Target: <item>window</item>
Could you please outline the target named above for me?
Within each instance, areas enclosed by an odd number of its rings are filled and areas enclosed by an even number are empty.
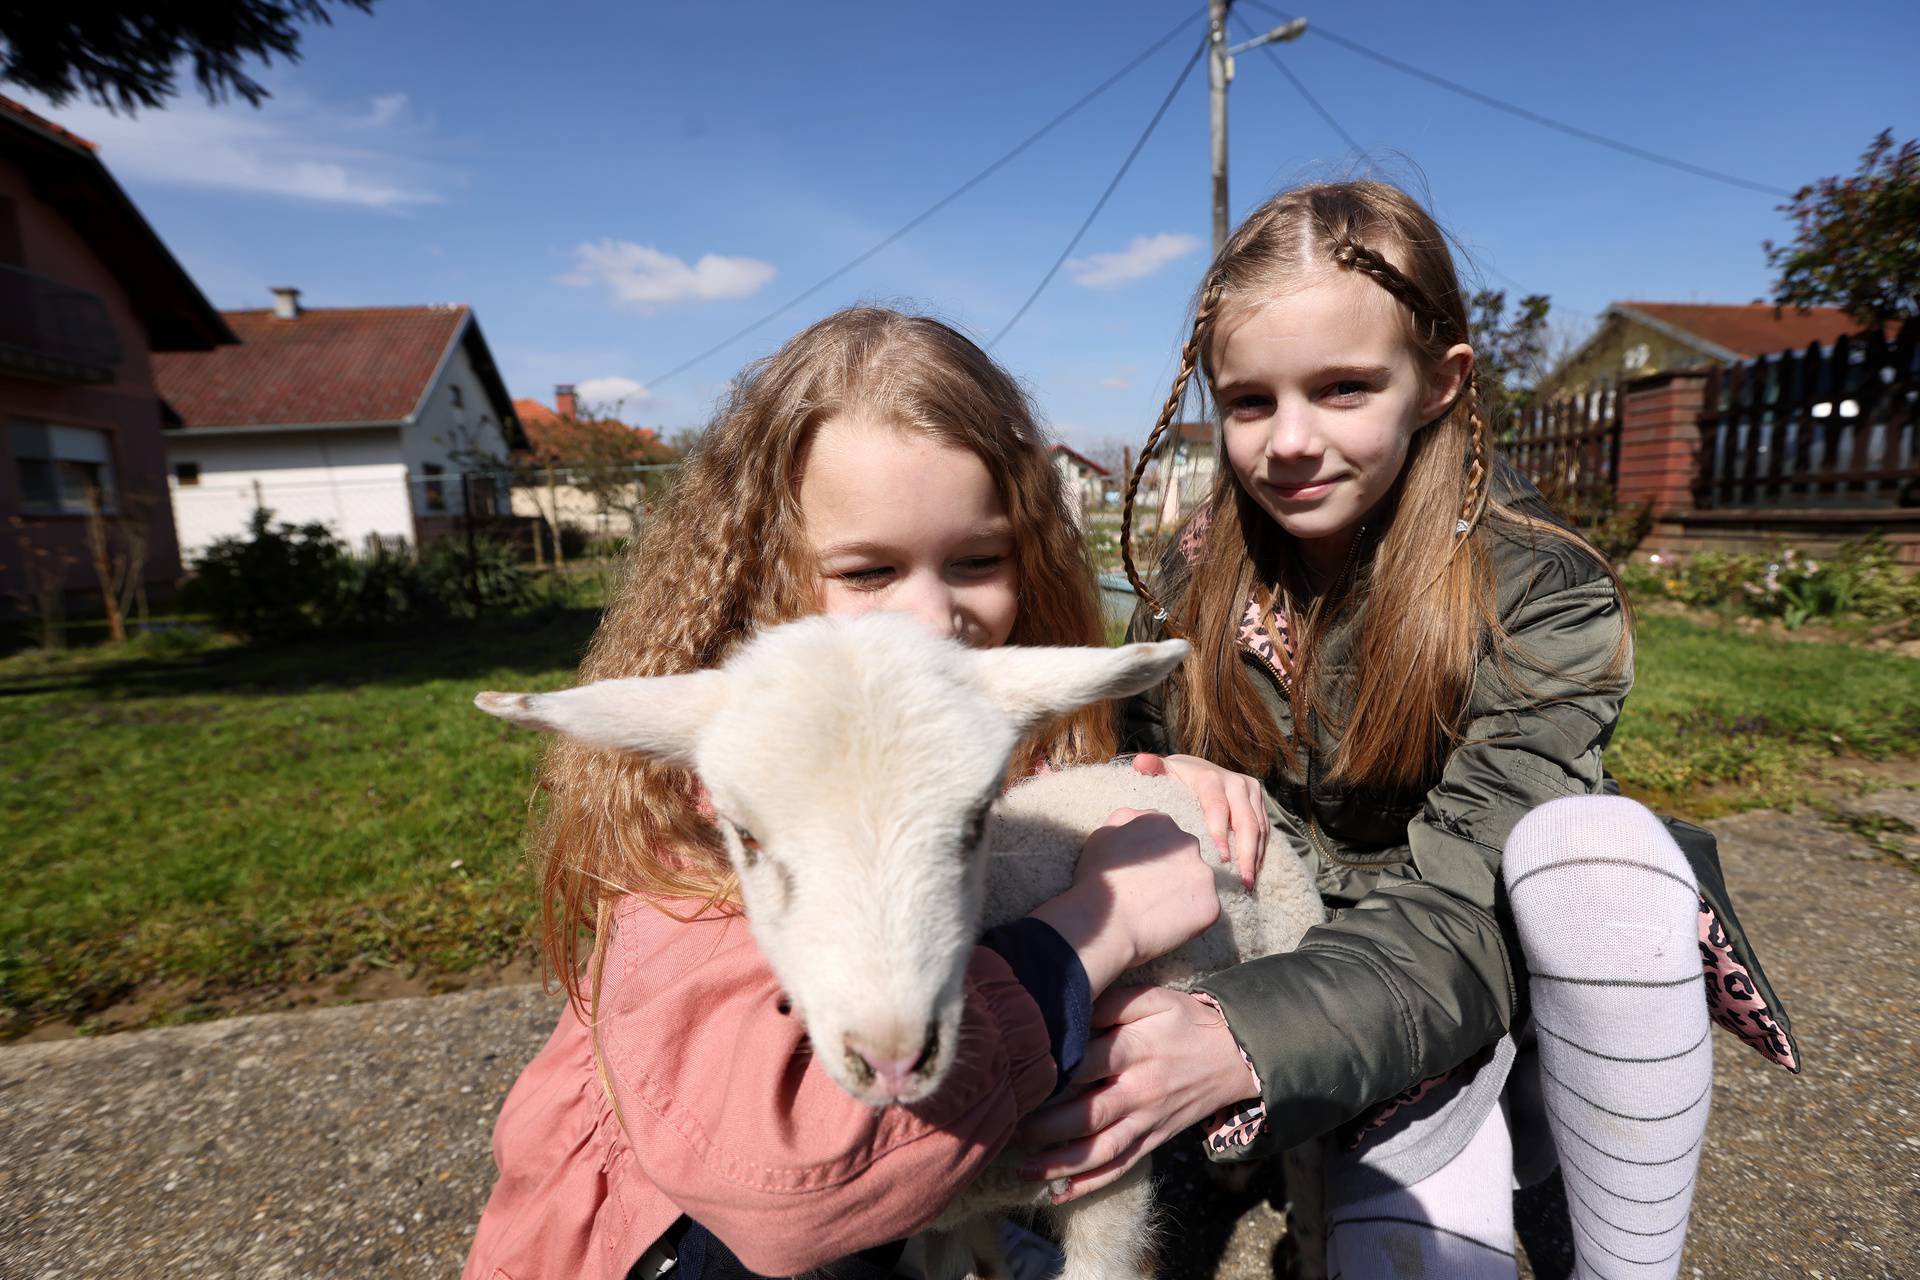
[[[445,486],[444,481],[440,478],[444,473],[444,467],[438,464],[428,463],[422,467],[426,477],[424,484],[424,500],[427,510],[431,512],[443,512],[447,510]]]
[[[98,488],[105,510],[114,510],[115,489],[108,434],[100,430],[15,420],[10,426],[9,439],[19,478],[23,512],[47,514],[86,514],[91,508],[90,491]]]
[[[199,464],[191,462],[176,463],[173,469],[176,482],[181,487],[197,486],[200,482],[200,469]]]
[[[499,513],[497,484],[493,477],[485,475],[477,475],[470,480],[467,500],[470,505],[469,510],[475,514],[490,515]]]
[[[456,408],[463,407],[463,396],[462,389],[459,384],[449,384],[452,406]]]

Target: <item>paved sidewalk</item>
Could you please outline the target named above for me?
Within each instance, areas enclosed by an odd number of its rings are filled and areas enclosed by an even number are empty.
[[[508,1085],[550,1031],[558,1006],[535,987],[517,987],[0,1049],[0,1276],[414,1277],[455,1275],[491,1182],[490,1125]],[[1920,875],[1873,857],[1865,842],[1810,815],[1750,814],[1717,823],[1729,878],[1802,1038],[1807,1069],[1794,1078],[1724,1036],[1716,1037],[1716,1095],[1684,1277],[1920,1277],[1920,1069],[1911,994],[1920,984]],[[1186,1212],[1183,1276],[1207,1271],[1227,1280],[1266,1280],[1282,1225],[1257,1184],[1240,1192],[1209,1186],[1192,1197],[1212,1212]],[[1535,1196],[1522,1215],[1539,1277],[1562,1275],[1552,1221]],[[1920,791],[1875,797],[1879,810],[1920,828]]]

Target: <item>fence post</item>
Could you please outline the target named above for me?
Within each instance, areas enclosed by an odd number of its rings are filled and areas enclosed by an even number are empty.
[[[1616,499],[1623,506],[1646,503],[1656,520],[1673,511],[1690,509],[1699,456],[1699,418],[1704,405],[1705,370],[1673,370],[1630,381],[1623,389],[1616,476]]]
[[[462,469],[462,509],[465,534],[468,587],[471,602],[477,618],[481,611],[481,597],[478,583],[473,504],[473,475]]]

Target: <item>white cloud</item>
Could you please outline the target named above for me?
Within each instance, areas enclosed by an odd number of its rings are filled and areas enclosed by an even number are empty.
[[[586,380],[576,385],[576,394],[581,405],[588,408],[617,412],[622,406],[637,406],[653,398],[651,392],[640,382],[622,376],[605,376]]]
[[[655,247],[622,240],[606,239],[575,246],[575,270],[560,278],[561,283],[581,287],[604,286],[614,304],[646,311],[667,303],[744,298],[757,292],[776,274],[773,265],[751,258],[705,254],[692,265]]]
[[[1090,288],[1108,288],[1150,276],[1164,266],[1198,249],[1202,243],[1198,237],[1183,233],[1160,233],[1155,235],[1135,237],[1125,249],[1118,252],[1094,254],[1086,258],[1069,259],[1066,266],[1077,284]]]
[[[341,110],[282,89],[257,110],[234,102],[215,107],[187,92],[161,110],[142,111],[138,116],[117,115],[91,102],[75,101],[60,109],[32,100],[32,109],[100,145],[101,159],[118,175],[177,185],[213,188],[388,210],[440,200],[429,179],[433,165],[419,157],[431,150],[425,127],[409,115],[407,94],[376,95],[362,110]]]

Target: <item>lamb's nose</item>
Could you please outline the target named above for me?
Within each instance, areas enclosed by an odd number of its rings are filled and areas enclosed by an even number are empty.
[[[938,1053],[940,1032],[936,1021],[928,1021],[919,1048],[900,1053],[900,1046],[911,1042],[903,1035],[895,1034],[869,1038],[850,1032],[845,1038],[845,1046],[850,1065],[856,1076],[866,1076],[882,1095],[898,1098],[905,1095],[914,1082],[931,1068]]]

